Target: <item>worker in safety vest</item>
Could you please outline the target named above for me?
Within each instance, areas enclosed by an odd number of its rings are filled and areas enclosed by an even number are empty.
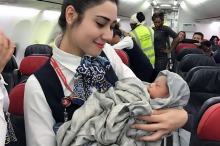
[[[130,19],[130,25],[132,29],[132,31],[130,31],[130,34],[134,39],[140,47],[144,53],[149,59],[152,65],[154,66],[155,61],[154,44],[154,32],[152,28],[145,26],[144,25],[145,21],[145,17],[143,13],[142,12],[138,12],[138,13],[133,14]]]

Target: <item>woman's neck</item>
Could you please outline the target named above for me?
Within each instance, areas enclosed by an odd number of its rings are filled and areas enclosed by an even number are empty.
[[[75,45],[74,46],[74,41],[71,40],[71,37],[68,37],[68,35],[64,35],[61,41],[60,46],[57,47],[61,49],[59,50],[61,50],[70,54],[78,56],[84,56],[85,54],[84,52]]]

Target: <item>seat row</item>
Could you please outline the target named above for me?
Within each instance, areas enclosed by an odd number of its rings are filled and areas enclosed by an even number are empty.
[[[10,102],[9,109],[10,116],[13,127],[19,143],[19,145],[26,146],[25,126],[24,125],[24,112],[23,108],[24,104],[24,95],[25,83],[30,75],[32,74],[42,66],[48,61],[50,54],[49,56],[44,54],[31,54],[31,55],[24,57],[21,62],[20,65],[19,69],[15,69],[14,71],[15,73],[14,75],[17,79],[14,80],[15,85],[9,92],[9,98]]]
[[[187,123],[182,128],[191,134],[189,135],[184,135],[185,141],[189,142],[189,146],[215,146],[220,145],[220,135],[218,126],[220,114],[220,71],[219,60],[220,50],[216,50],[212,56],[208,56],[204,54],[202,50],[197,48],[184,48],[179,51],[176,56],[175,61],[174,68],[174,72],[178,73],[179,75],[183,77],[188,84],[190,89],[190,98],[188,104],[184,108],[188,114],[188,118]],[[189,139],[186,138],[189,137]]]
[[[174,72],[178,73],[178,74],[184,78],[186,77],[187,72],[189,72],[193,67],[200,66],[219,66],[220,64],[220,50],[216,51],[213,55],[214,56],[209,56],[204,54],[202,50],[197,48],[192,49],[190,48],[184,48],[186,49],[182,49],[176,56],[174,64]]]
[[[189,141],[189,146],[201,146],[201,145],[208,146],[214,146],[213,140],[214,141],[215,140],[218,146],[220,143],[220,132],[215,130],[220,126],[216,127],[215,127],[218,122],[219,124],[220,111],[218,106],[213,107],[209,109],[209,106],[212,106],[215,102],[219,103],[220,101],[220,68],[217,66],[198,66],[196,67],[195,67],[187,73],[186,80],[189,86],[190,90],[190,98],[188,103],[184,108],[188,113],[188,118],[187,123],[183,126],[185,127],[182,128],[191,133],[191,135]],[[214,99],[214,103],[212,104],[208,103]],[[214,96],[215,97],[219,97],[218,100],[215,100]],[[202,142],[206,141],[205,145]],[[205,128],[208,131],[204,131]],[[216,114],[217,111],[218,114]],[[208,109],[210,110],[209,112]],[[214,112],[215,114],[213,115]]]

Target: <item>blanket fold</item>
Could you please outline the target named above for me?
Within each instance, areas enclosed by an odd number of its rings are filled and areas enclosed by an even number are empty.
[[[90,146],[96,145],[94,146],[105,145],[117,146],[138,145],[143,145],[143,142],[139,142],[129,137],[136,137],[137,130],[131,128],[131,125],[138,121],[134,117],[140,115],[151,115],[152,109],[149,103],[150,96],[146,91],[146,87],[138,80],[125,80],[116,82],[115,88],[111,87],[108,91],[104,93],[94,92],[88,99],[83,106],[78,109],[72,116],[72,120],[65,123],[59,128],[57,135],[57,142],[58,146],[77,146],[81,145]],[[147,136],[148,132],[147,131],[137,132],[142,134]],[[126,134],[129,133],[129,135]]]

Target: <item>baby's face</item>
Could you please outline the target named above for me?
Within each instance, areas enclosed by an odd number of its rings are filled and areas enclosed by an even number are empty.
[[[156,78],[154,82],[149,85],[148,88],[147,88],[151,98],[153,99],[158,98],[168,98],[169,96],[169,92],[167,84],[167,77],[165,76],[160,76]]]

